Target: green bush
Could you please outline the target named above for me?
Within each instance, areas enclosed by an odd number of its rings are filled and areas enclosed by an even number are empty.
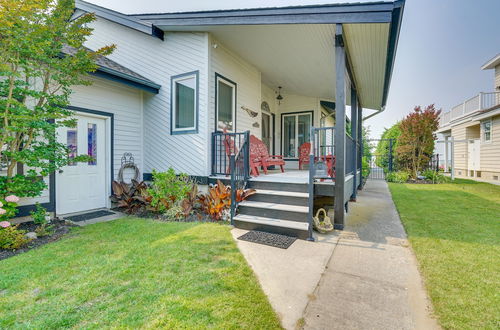
[[[450,178],[449,178],[440,172],[429,169],[422,172],[422,176],[425,177],[426,180],[432,181],[432,183],[445,183],[450,181]]]
[[[367,179],[370,173],[370,165],[367,157],[365,156],[363,156],[362,159],[362,177]]]
[[[152,198],[151,205],[161,212],[164,212],[184,199],[188,193],[192,190],[194,183],[188,176],[187,174],[181,173],[177,175],[172,167],[165,172],[157,172],[153,170],[152,177],[153,175],[153,182],[151,187],[148,191]]]
[[[34,223],[38,225],[42,225],[47,223],[46,217],[47,213],[46,209],[38,203],[36,203],[36,210],[30,212],[30,214],[32,218]]]
[[[17,229],[17,226],[11,226],[4,228],[0,228],[0,249],[7,249],[14,250],[19,248],[23,246],[31,240],[25,237],[25,231]]]
[[[399,171],[395,172],[392,172],[387,174],[386,176],[386,180],[390,182],[399,183],[406,183],[410,177],[410,176],[409,172],[405,171]]]

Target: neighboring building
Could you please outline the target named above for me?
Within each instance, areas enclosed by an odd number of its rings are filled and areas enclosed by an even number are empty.
[[[489,181],[500,181],[500,53],[480,68],[484,70],[495,70],[494,86],[494,92],[482,92],[477,95],[454,107],[449,111],[441,114],[439,132],[443,135],[446,141],[454,141],[453,146],[454,174],[458,177],[464,177]],[[452,149],[450,143],[445,143],[445,158],[446,170],[449,171],[451,164],[451,155]]]
[[[352,138],[346,136],[346,121],[336,121],[335,145],[345,152],[337,154],[336,185],[326,189],[336,202],[336,220],[343,226],[344,206],[355,194],[360,181],[359,172],[360,156],[356,151],[363,108],[382,112],[386,104],[405,1],[383,2],[197,12],[126,15],[82,1],[76,1],[75,17],[89,11],[95,13],[97,18],[91,25],[95,30],[85,45],[92,50],[116,43],[117,49],[100,64],[92,86],[76,86],[70,102],[78,120],[78,128],[60,130],[59,139],[81,153],[93,150],[97,157],[97,164],[84,163],[66,167],[50,177],[50,190],[37,200],[58,214],[110,207],[111,181],[117,177],[124,153],[131,153],[144,179],[150,179],[152,170],[165,171],[171,166],[178,172],[184,172],[206,184],[214,173],[214,162],[227,159],[224,152],[215,151],[212,133],[226,128],[231,132],[249,131],[267,145],[271,154],[278,154],[286,158],[286,169],[298,168],[298,146],[310,140],[310,127],[333,126],[335,116],[346,117],[346,105],[353,105],[350,110]],[[34,206],[25,205],[25,212]]]

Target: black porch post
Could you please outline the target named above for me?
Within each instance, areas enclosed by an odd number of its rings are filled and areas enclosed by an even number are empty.
[[[335,114],[335,146],[336,168],[335,190],[334,213],[334,229],[344,229],[344,205],[346,201],[344,199],[345,172],[345,138],[346,131],[345,108],[345,86],[346,64],[346,58],[344,44],[342,35],[343,33],[342,24],[336,24],[335,46],[336,84],[336,94],[335,101],[336,105]]]
[[[360,147],[359,149],[358,158],[358,163],[360,171],[360,177],[358,189],[362,189],[363,185],[362,164],[362,159],[364,152],[363,130],[362,121],[362,108],[360,103],[358,99],[358,109],[357,114],[358,118],[357,122],[358,126],[358,139]]]
[[[351,83],[351,132],[354,143],[353,143],[351,152],[353,153],[352,162],[352,168],[354,169],[353,176],[353,185],[352,194],[350,200],[352,201],[356,201],[357,188],[357,184],[358,155],[357,157],[358,149],[358,137],[359,133],[358,132],[359,126],[357,122],[358,118],[357,117],[358,108],[357,103],[357,94]]]

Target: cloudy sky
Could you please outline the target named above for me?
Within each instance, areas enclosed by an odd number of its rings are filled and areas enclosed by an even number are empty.
[[[481,91],[493,91],[493,72],[479,69],[485,62],[500,52],[500,0],[407,0],[397,55],[387,107],[385,112],[368,120],[366,124],[371,127],[371,134],[373,138],[379,137],[383,130],[402,118],[417,105],[426,105],[432,103],[446,111]],[[182,11],[226,9],[332,3],[358,1],[326,0],[174,0],[90,0],[90,2],[125,13],[171,12]]]

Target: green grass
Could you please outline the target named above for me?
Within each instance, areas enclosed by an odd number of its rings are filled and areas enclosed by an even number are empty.
[[[456,180],[455,183],[434,185],[394,184],[389,185],[395,203],[417,257],[436,314],[441,325],[447,329],[500,329],[500,186],[466,180]]]
[[[75,328],[166,328],[187,329],[214,328],[218,329],[251,328],[271,329],[280,327],[279,321],[250,268],[238,250],[227,226],[215,224],[171,223],[126,218],[120,220],[77,228],[65,239],[8,259],[0,261],[0,328],[34,328],[38,329]]]

